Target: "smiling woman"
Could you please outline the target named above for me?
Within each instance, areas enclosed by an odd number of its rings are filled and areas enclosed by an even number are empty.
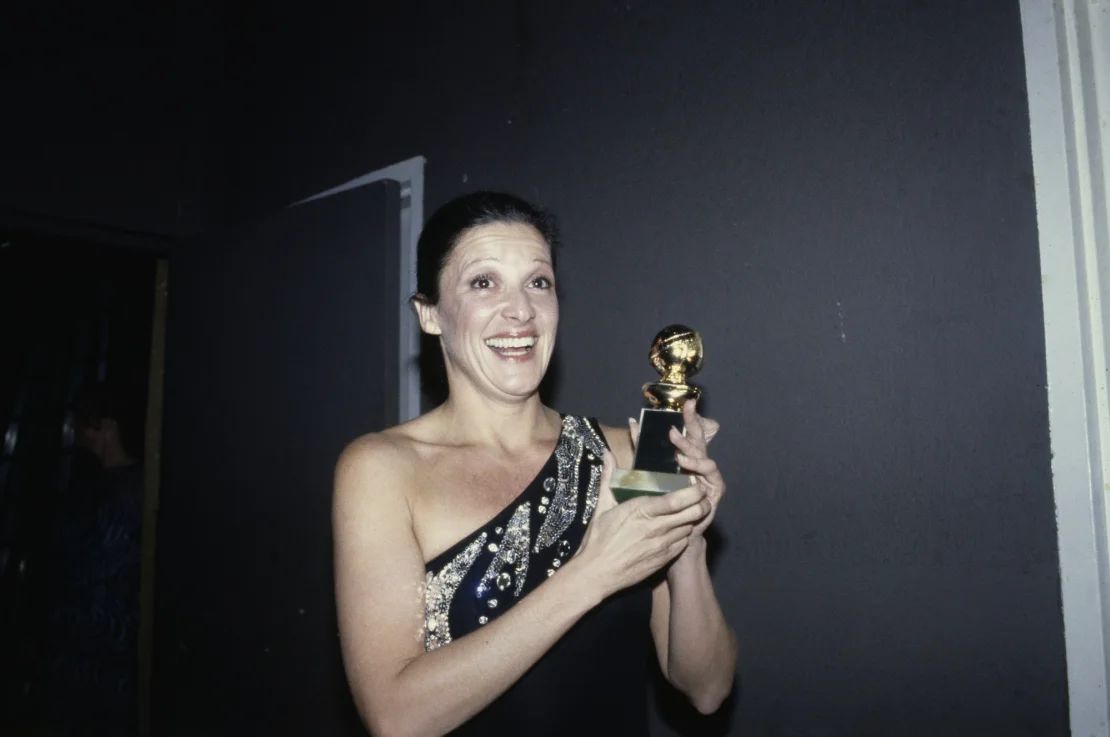
[[[474,227],[461,234],[439,278],[440,301],[436,304],[419,297],[413,300],[423,331],[440,337],[451,393],[476,391],[490,400],[516,399],[533,391],[543,376],[552,355],[558,320],[558,303],[554,287],[554,275],[549,246],[536,228],[526,223],[500,222]]]
[[[422,330],[439,341],[450,393],[443,404],[415,420],[353,441],[338,460],[333,514],[338,610],[345,663],[352,692],[364,720],[375,734],[646,735],[646,685],[651,642],[663,673],[703,712],[715,711],[730,689],[735,665],[736,641],[724,620],[706,569],[704,533],[725,490],[722,476],[706,452],[708,420],[699,417],[692,402],[684,408],[688,437],[673,437],[680,463],[691,476],[690,487],[658,498],[642,497],[617,506],[608,485],[614,464],[630,462],[631,433],[602,426],[593,419],[565,416],[541,403],[538,390],[554,350],[559,314],[553,250],[558,237],[551,216],[512,195],[482,192],[453,200],[432,216],[419,241],[418,292],[412,299]]]

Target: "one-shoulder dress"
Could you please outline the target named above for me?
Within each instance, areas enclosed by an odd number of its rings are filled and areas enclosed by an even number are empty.
[[[595,420],[564,415],[556,448],[534,480],[495,517],[426,564],[424,644],[428,652],[487,625],[553,576],[577,550],[597,503],[605,442]],[[649,625],[651,598],[649,587],[642,585],[616,594],[585,615],[514,685],[452,735],[527,735],[531,737],[584,735],[647,736],[647,683],[651,649]]]

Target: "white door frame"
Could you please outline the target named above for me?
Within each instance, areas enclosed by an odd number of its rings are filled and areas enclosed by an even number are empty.
[[[1110,571],[1107,490],[1110,479],[1110,414],[1107,401],[1107,354],[1110,301],[1110,238],[1108,234],[1110,143],[1110,3],[1105,0],[1020,0],[1024,45],[1041,264],[1053,484],[1056,507],[1071,733],[1085,737],[1110,737],[1110,708],[1107,691],[1110,662]]]
[[[394,181],[400,185],[399,293],[404,301],[416,291],[416,261],[417,243],[423,223],[424,189],[424,168],[427,160],[422,156],[417,156],[368,173],[288,205],[293,207],[329,197],[360,187],[382,181]],[[398,359],[398,421],[403,422],[420,415],[419,334],[413,311],[403,302],[399,306]]]

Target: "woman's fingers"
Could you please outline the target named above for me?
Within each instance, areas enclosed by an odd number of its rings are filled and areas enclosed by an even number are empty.
[[[720,429],[720,423],[713,419],[704,417],[697,413],[697,400],[692,400],[685,403],[683,407],[683,417],[687,430],[687,436],[706,447],[718,433]]]
[[[720,423],[713,419],[701,417],[700,420],[704,431],[705,443],[708,445],[718,433],[720,428]]]
[[[661,544],[668,547],[675,542],[688,537],[694,528],[694,524],[685,524],[673,528],[667,531],[661,538]]]
[[[716,484],[720,483],[719,468],[714,460],[707,456],[704,445],[698,446],[675,432],[671,433],[671,438],[679,452],[675,456],[681,468],[704,478],[711,483]]]
[[[705,517],[712,510],[712,504],[707,500],[703,500],[680,511],[662,518],[659,518],[659,522],[663,525],[664,529],[670,529],[683,526],[692,525]]]
[[[694,523],[701,519],[713,508],[704,490],[695,485],[687,488],[645,500],[642,510],[646,518],[650,520],[652,529],[665,530],[681,525]]]
[[[686,437],[690,438],[694,443],[699,444],[704,447],[706,443],[705,433],[701,420],[696,410],[697,400],[690,400],[684,403],[682,410],[683,418],[686,430]]]
[[[676,455],[676,459],[682,469],[704,479],[710,485],[716,487],[723,486],[723,478],[715,461],[708,457],[704,443],[699,443],[689,438],[683,436],[673,428],[669,437],[679,451]]]
[[[673,427],[669,431],[669,438],[674,446],[681,452],[696,457],[702,457],[706,455],[706,447],[704,441],[700,441],[688,435],[684,435],[677,429]]]
[[[699,487],[693,485],[676,491],[658,495],[641,497],[631,502],[639,504],[641,510],[645,516],[651,518],[668,516],[679,512],[695,504],[705,496],[705,491]]]
[[[716,463],[713,459],[706,457],[692,457],[684,453],[678,453],[676,457],[681,468],[688,472],[707,478],[714,474],[719,473],[718,467]]]

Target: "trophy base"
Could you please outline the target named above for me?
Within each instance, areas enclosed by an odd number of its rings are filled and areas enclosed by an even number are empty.
[[[615,469],[610,482],[610,487],[617,502],[621,503],[637,496],[652,495],[659,495],[682,489],[691,486],[692,482],[690,475],[635,469]]]

